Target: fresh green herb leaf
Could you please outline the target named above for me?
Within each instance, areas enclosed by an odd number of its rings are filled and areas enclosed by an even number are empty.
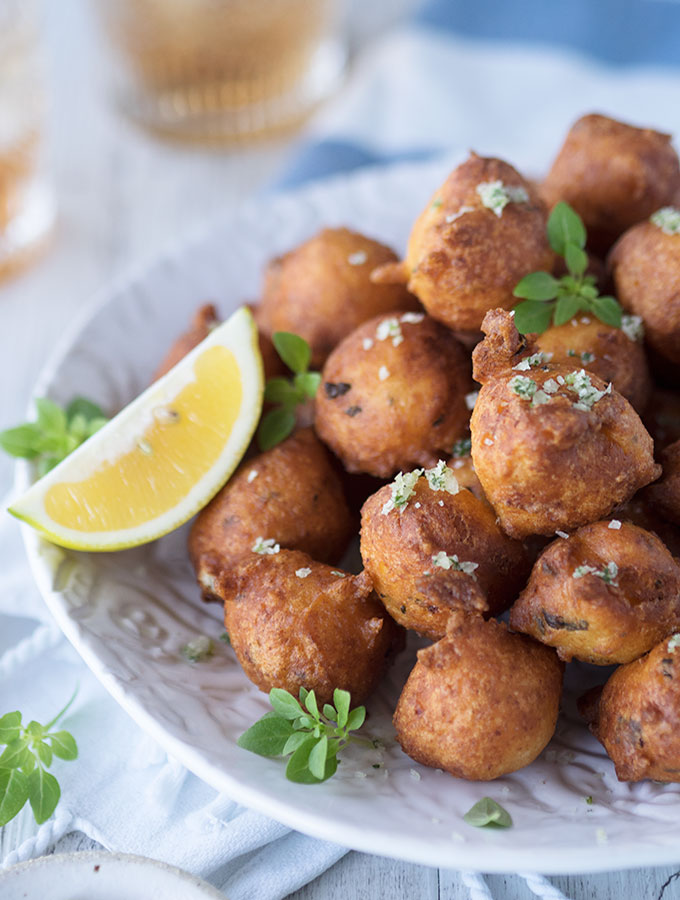
[[[21,712],[16,711],[5,714],[0,719],[0,744],[6,744],[5,749],[0,756],[0,826],[6,825],[29,800],[36,820],[40,825],[51,816],[59,800],[60,790],[55,778],[44,770],[52,764],[54,756],[71,760],[77,757],[77,745],[71,734],[65,731],[49,733],[49,729],[65,714],[75,697],[76,691],[66,705],[46,726],[32,720],[23,728]]]
[[[10,455],[19,458],[34,459],[40,452],[37,448],[41,433],[39,427],[34,423],[29,423],[5,430],[0,433],[0,448]]]
[[[319,738],[310,751],[308,762],[309,769],[312,775],[320,781],[324,779],[325,775],[325,770],[328,753],[328,738],[325,734],[319,737]]]
[[[37,414],[37,426],[44,432],[50,434],[50,433],[61,434],[66,432],[67,420],[65,411],[55,403],[47,398],[37,398],[35,402]]]
[[[292,751],[286,749],[287,743],[291,738],[296,736],[293,732],[293,725],[289,720],[273,715],[263,717],[239,737],[237,742],[239,747],[265,757],[276,757]]]
[[[619,328],[622,326],[622,310],[617,300],[611,296],[599,296],[593,299],[591,306],[592,310],[597,317],[606,324]]]
[[[265,388],[264,399],[268,403],[288,405],[294,406],[303,401],[300,391],[287,379],[283,377],[273,377],[268,380]]]
[[[275,688],[270,691],[269,697],[272,707],[277,714],[287,719],[294,720],[305,715],[300,704],[288,691],[279,688]],[[305,697],[303,702],[307,703],[312,692]]]
[[[220,641],[228,645],[232,644],[231,643],[230,636],[228,632],[224,631],[220,634],[219,639]]]
[[[78,754],[76,741],[70,733],[64,730],[47,735],[45,739],[49,740],[54,755],[64,760],[73,760],[77,758]]]
[[[287,779],[293,782],[307,784],[318,783],[320,780],[309,770],[309,757],[312,750],[316,743],[316,739],[312,735],[308,735],[292,754],[286,768],[286,775]]]
[[[527,298],[515,308],[515,325],[520,333],[543,333],[553,320],[555,326],[563,325],[580,312],[591,312],[604,323],[616,327],[622,327],[622,311],[614,297],[600,297],[594,276],[585,274],[588,266],[588,256],[584,249],[586,241],[586,231],[582,221],[575,211],[566,203],[561,202],[556,205],[549,218],[547,226],[548,239],[553,249],[565,258],[568,273],[558,279],[546,272],[534,272],[523,277],[514,290],[515,296]]]
[[[282,756],[288,756],[297,750],[309,737],[309,733],[305,731],[294,731],[287,740],[280,754]]]
[[[263,451],[268,450],[280,443],[292,433],[296,420],[294,412],[284,406],[266,412],[260,423],[257,434],[259,447]]]
[[[269,379],[265,387],[265,402],[274,404],[276,408],[268,411],[261,420],[257,435],[259,447],[264,451],[272,448],[289,436],[295,427],[295,408],[314,398],[321,381],[321,373],[308,371],[311,355],[311,349],[307,342],[296,334],[285,332],[275,332],[272,339],[278,353],[282,360],[294,373],[292,379],[277,377]]]
[[[549,242],[552,248],[558,255],[565,256],[567,245],[570,243],[581,249],[585,248],[586,242],[586,230],[579,215],[566,202],[558,202],[552,211],[549,217],[547,225],[547,234]]]
[[[35,461],[37,472],[40,477],[53,468],[89,437],[105,424],[107,420],[98,406],[85,398],[76,398],[65,411],[54,402],[46,398],[39,398],[35,401],[38,420],[0,432],[0,448],[10,455]]]
[[[23,735],[8,743],[4,751],[0,756],[0,768],[21,768],[25,763],[27,757],[30,757],[31,752],[28,748],[29,737]]]
[[[7,713],[0,718],[0,744],[7,744],[19,738],[21,731],[21,724],[22,716],[19,711],[15,711]]]
[[[351,697],[349,692],[341,689],[335,689],[333,697],[335,708],[337,711],[337,719],[336,719],[338,727],[342,728],[346,726],[348,721]]]
[[[349,713],[346,727],[348,731],[352,731],[360,729],[364,723],[366,715],[366,711],[364,706],[357,707]]]
[[[531,273],[522,278],[513,291],[514,296],[526,299],[540,301],[549,300],[556,297],[559,283],[557,279],[547,272],[538,271],[538,272]]]
[[[584,274],[587,268],[588,262],[588,256],[582,248],[570,242],[566,244],[564,256],[569,272],[575,276],[579,276]]]
[[[69,423],[79,416],[87,422],[95,421],[99,419],[107,421],[103,410],[95,403],[84,397],[75,397],[68,405],[66,409],[66,416]]]
[[[472,806],[470,810],[464,814],[463,819],[469,824],[476,827],[497,827],[504,828],[512,826],[512,820],[510,814],[499,804],[494,800],[488,797],[484,797]]]
[[[542,333],[548,328],[553,314],[553,308],[552,304],[532,300],[528,300],[518,304],[515,309],[514,323],[517,329],[521,334],[536,333]]]
[[[34,742],[33,749],[43,765],[48,767],[52,764],[53,758],[53,752],[50,746],[42,740]]]
[[[349,743],[365,740],[349,733],[361,727],[365,718],[365,708],[362,706],[350,711],[350,694],[343,690],[335,690],[334,695],[335,707],[327,703],[323,705],[323,715],[319,711],[315,692],[300,688],[299,701],[284,689],[273,689],[269,695],[273,710],[257,722],[238,739],[239,746],[261,755],[274,756],[290,756],[286,769],[286,776],[289,780],[306,784],[318,783],[332,776],[338,768],[337,754]]]
[[[16,816],[24,806],[29,797],[27,776],[18,769],[0,769],[0,827],[4,826]]]
[[[54,812],[60,798],[60,788],[56,778],[38,765],[28,776],[28,798],[37,824],[43,824]]]
[[[564,324],[580,311],[581,307],[581,301],[579,297],[575,296],[561,296],[557,301],[554,310],[554,325],[559,326]]]
[[[318,707],[314,691],[310,691],[305,698],[304,703],[305,706],[315,719],[319,720],[319,714]]]
[[[286,365],[296,374],[306,372],[308,369],[311,357],[311,349],[308,343],[302,338],[296,334],[285,332],[275,332],[272,336],[272,340],[279,356]]]
[[[294,385],[308,398],[313,399],[316,395],[319,386],[321,382],[321,373],[317,372],[303,372],[294,376]]]

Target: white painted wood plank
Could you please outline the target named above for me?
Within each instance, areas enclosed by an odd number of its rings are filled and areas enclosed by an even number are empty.
[[[289,896],[289,900],[379,900],[383,898],[417,900],[438,900],[438,870],[360,853],[351,852],[324,874],[300,890]]]

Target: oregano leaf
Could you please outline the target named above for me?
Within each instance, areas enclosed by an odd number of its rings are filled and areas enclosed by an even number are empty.
[[[561,201],[556,204],[549,217],[547,225],[547,236],[552,249],[561,256],[565,255],[567,244],[572,242],[577,248],[584,249],[586,242],[586,229],[580,217],[567,203]]]
[[[24,806],[29,797],[27,776],[18,769],[0,769],[0,827],[4,826],[16,816]]]
[[[585,273],[588,263],[588,257],[584,250],[572,242],[567,242],[564,255],[567,266],[570,273],[575,276],[580,276]]]
[[[261,718],[237,739],[237,744],[241,748],[265,757],[273,757],[284,755],[286,744],[293,733],[292,723],[288,720],[277,716]]]
[[[257,435],[259,448],[263,451],[268,450],[280,443],[292,433],[295,425],[295,415],[290,409],[279,407],[265,414],[260,423]]]
[[[530,300],[526,300],[515,307],[514,323],[517,329],[521,334],[536,333],[541,334],[549,327],[552,317],[554,304],[543,302]]]
[[[597,318],[609,326],[620,328],[622,323],[622,310],[617,300],[611,296],[599,296],[590,301],[590,308]]]
[[[306,372],[308,368],[311,357],[311,349],[308,343],[303,338],[296,334],[288,332],[275,332],[272,336],[272,340],[279,356],[289,369],[296,373]]]
[[[18,710],[4,714],[0,719],[0,744],[8,744],[20,736],[21,728],[22,715]]]
[[[554,323],[556,327],[564,324],[570,320],[581,308],[581,302],[580,298],[572,295],[560,297],[556,303],[554,314]]]
[[[541,271],[537,271],[524,276],[518,283],[513,292],[514,296],[525,299],[541,301],[554,299],[557,295],[559,281],[549,273]]]
[[[512,819],[509,813],[499,804],[494,800],[488,797],[484,797],[472,806],[470,810],[464,814],[463,819],[469,824],[476,827],[498,827],[503,828],[512,826]]]
[[[28,777],[28,796],[35,819],[38,824],[43,824],[53,813],[60,799],[60,787],[55,777],[40,767],[36,767]]]

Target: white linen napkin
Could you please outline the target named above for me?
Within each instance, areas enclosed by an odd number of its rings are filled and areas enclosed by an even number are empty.
[[[81,830],[110,849],[151,856],[190,870],[224,889],[231,899],[271,900],[282,897],[317,876],[346,852],[343,848],[302,836],[260,815],[243,809],[217,794],[159,750],[112,700],[51,623],[25,564],[16,524],[6,517],[0,526],[0,652],[0,713],[14,708],[39,721],[47,720],[61,707],[78,681],[81,690],[63,725],[77,737],[81,755],[76,763],[59,763],[54,769],[63,789],[55,818],[10,852],[1,863],[7,865],[40,854],[71,829]],[[348,159],[381,158],[469,146],[481,152],[529,159],[538,171],[546,167],[568,124],[582,112],[595,110],[680,133],[680,75],[669,70],[613,70],[561,52],[467,42],[414,27],[382,39],[358,64],[345,91],[317,122],[315,147],[288,176],[288,184],[336,168]],[[463,878],[473,897],[490,897],[482,882],[468,875]],[[548,896],[549,885],[536,876],[529,876],[531,891]]]

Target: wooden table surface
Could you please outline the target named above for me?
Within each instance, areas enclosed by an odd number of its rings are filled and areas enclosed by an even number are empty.
[[[59,206],[59,222],[48,254],[23,274],[0,286],[0,392],[0,429],[23,419],[35,374],[61,334],[96,290],[127,268],[148,259],[176,237],[228,207],[239,203],[276,176],[302,136],[227,153],[184,148],[156,141],[117,116],[109,103],[97,64],[98,44],[82,0],[63,0],[59,3],[47,3],[45,32],[52,111],[50,127],[54,180]],[[328,872],[294,895],[297,900],[331,900],[387,897],[402,900],[462,900],[470,895],[455,872],[432,869],[352,852]],[[553,883],[574,900],[680,900],[680,868],[659,868],[597,875],[553,878]],[[495,900],[526,900],[534,894],[515,876],[490,876],[487,880]],[[77,832],[62,839],[51,852],[92,849],[93,843]],[[11,825],[0,831],[0,858],[7,852],[14,837]],[[0,459],[0,489],[9,486],[11,463]]]

